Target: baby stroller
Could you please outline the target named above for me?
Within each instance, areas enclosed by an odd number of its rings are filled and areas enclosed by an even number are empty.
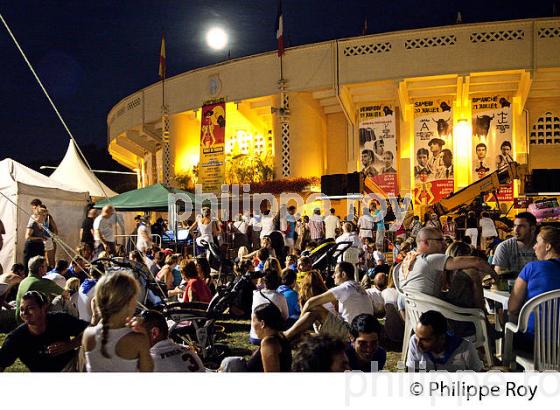
[[[118,271],[126,271],[132,274],[138,281],[140,288],[138,299],[139,311],[146,308],[158,310],[164,315],[167,320],[170,338],[179,343],[186,344],[196,349],[205,363],[221,360],[227,352],[227,346],[216,345],[215,341],[220,332],[215,323],[216,317],[207,311],[209,305],[202,303],[167,303],[167,291],[165,283],[157,282],[145,265],[120,257],[102,258],[92,261],[92,265],[106,274]]]
[[[204,303],[194,302],[189,303],[173,303],[164,305],[161,312],[167,320],[169,328],[169,337],[177,343],[189,345],[197,351],[206,365],[210,367],[214,367],[210,364],[219,364],[223,358],[227,355],[229,348],[225,345],[216,343],[217,339],[223,334],[223,329],[215,323],[217,318],[209,309],[209,305]]]
[[[330,241],[322,244],[315,248],[309,255],[311,259],[313,269],[318,270],[322,275],[325,280],[328,287],[333,287],[334,282],[332,277],[337,263],[342,254],[352,246],[352,242],[341,242],[337,243]]]
[[[211,270],[211,276],[219,283],[225,283],[229,280],[232,275],[233,271],[233,262],[224,257],[219,248],[215,243],[211,243],[201,238],[198,242],[202,248],[206,249],[207,253],[207,257]]]
[[[145,265],[122,257],[114,257],[110,258],[99,258],[91,262],[92,268],[96,268],[106,274],[118,271],[125,271],[131,273],[137,280],[140,286],[140,291],[138,297],[138,301],[141,306],[151,308],[163,304],[167,296],[167,288],[164,282],[157,281],[153,275]]]
[[[250,318],[252,303],[253,292],[256,288],[252,281],[263,277],[263,272],[257,271],[253,272],[248,272],[229,281],[227,284],[219,286],[216,293],[210,302],[208,307],[208,311],[214,317],[222,317],[227,310],[231,317],[238,319],[246,319]]]

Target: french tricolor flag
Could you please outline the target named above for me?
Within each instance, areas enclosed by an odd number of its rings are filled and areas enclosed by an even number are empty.
[[[276,36],[278,43],[278,56],[281,57],[284,53],[284,42],[283,21],[282,4],[281,0],[278,1],[278,6],[276,22]]]

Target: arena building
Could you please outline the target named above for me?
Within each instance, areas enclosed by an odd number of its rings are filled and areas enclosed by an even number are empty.
[[[560,150],[560,18],[549,18],[447,26],[356,37],[288,48],[283,58],[283,75],[281,81],[279,56],[272,52],[236,59],[183,73],[165,80],[165,100],[169,109],[170,133],[170,171],[175,181],[196,175],[200,160],[204,105],[208,100],[225,100],[225,163],[231,167],[232,159],[244,156],[258,158],[264,171],[255,178],[280,181],[359,172],[371,178],[370,190],[403,195],[412,193],[418,203],[433,203],[453,191],[458,191],[511,160],[528,165],[529,169],[559,169]],[[138,173],[139,187],[162,181],[166,165],[162,139],[162,86],[160,82],[140,90],[117,103],[108,115],[108,150],[115,160]],[[503,201],[511,201],[520,194],[518,181],[501,193]],[[238,182],[226,173],[225,182]],[[343,191],[344,184],[332,189]]]

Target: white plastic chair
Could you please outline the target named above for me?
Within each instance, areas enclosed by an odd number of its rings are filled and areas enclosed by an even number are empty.
[[[467,322],[472,323],[475,327],[475,333],[474,338],[468,337],[467,339],[474,343],[475,347],[483,347],[486,365],[490,368],[493,364],[492,353],[486,325],[486,320],[484,312],[480,309],[458,307],[438,298],[421,293],[404,291],[406,303],[407,324],[411,330],[415,328],[422,313],[430,310],[434,310],[441,313],[448,319],[460,322]],[[403,350],[405,342],[408,347],[408,339],[403,342]]]
[[[504,365],[511,366],[514,361],[520,365],[526,370],[531,370],[542,371],[549,370],[560,371],[560,290],[553,290],[534,297],[525,303],[520,312],[517,325],[511,322],[506,323],[505,328],[504,357]],[[534,348],[532,357],[525,352],[513,350],[513,338],[515,333],[525,333],[527,329],[528,324],[531,314],[534,314]]]
[[[403,341],[402,346],[401,361],[406,363],[406,358],[408,350],[410,337],[416,323],[412,323],[411,315],[405,310],[405,320]],[[401,265],[399,262],[393,269],[393,281],[400,298],[406,299],[406,296],[403,291],[400,285],[400,269]]]

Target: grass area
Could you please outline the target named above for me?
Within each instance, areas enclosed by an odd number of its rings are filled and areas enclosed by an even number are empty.
[[[225,338],[217,342],[229,346],[229,352],[228,356],[238,356],[249,357],[257,348],[257,346],[250,344],[249,340],[250,320],[231,320],[225,321],[217,322],[218,325],[224,327]]]
[[[219,343],[227,344],[230,348],[229,356],[240,356],[249,357],[257,348],[257,346],[251,345],[248,339],[250,324],[250,320],[239,320],[237,321],[228,321],[218,322],[217,325],[224,326],[224,330],[226,334],[225,339],[219,341]],[[401,358],[400,345],[398,351],[387,350],[387,361],[384,370],[395,372],[397,371],[397,365]]]
[[[228,356],[238,356],[249,357],[257,348],[257,346],[251,345],[248,340],[250,325],[250,320],[231,320],[218,322],[217,325],[224,327],[225,338],[219,340],[218,343],[227,345],[229,349]],[[393,371],[397,371],[397,364],[400,359],[400,352],[387,351],[387,362],[384,370]],[[18,360],[4,371],[8,372],[28,372],[27,367]],[[0,345],[2,345],[6,336],[5,334],[0,334]],[[212,367],[216,367],[220,364],[216,364]]]
[[[27,367],[18,359],[13,365],[5,369],[6,372],[27,372],[29,371]],[[7,334],[0,334],[0,345],[3,345],[6,335]]]

